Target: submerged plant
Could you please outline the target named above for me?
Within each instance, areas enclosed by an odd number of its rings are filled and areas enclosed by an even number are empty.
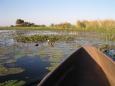
[[[20,73],[24,71],[24,69],[20,68],[7,68],[1,65],[0,66],[0,76],[3,76],[11,74],[15,74]]]
[[[29,36],[25,36],[21,35],[23,36],[16,36],[14,39],[19,42],[25,42],[23,43],[32,42],[36,42],[41,41],[39,42],[44,42],[48,40],[51,42],[62,41],[69,41],[74,40],[75,37],[74,36],[66,35],[35,35]]]
[[[2,83],[0,83],[0,86],[24,86],[26,82],[24,81],[12,80],[8,80],[10,81],[6,81]]]

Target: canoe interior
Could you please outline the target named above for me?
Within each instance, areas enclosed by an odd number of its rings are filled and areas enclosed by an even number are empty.
[[[74,53],[68,58],[58,67],[52,72],[44,78],[38,86],[115,86],[115,85],[114,81],[110,82],[110,81],[107,76],[107,75],[104,71],[103,69],[93,58],[84,48],[81,48]],[[115,72],[113,69],[114,73],[113,76],[115,76]],[[115,66],[114,62],[112,65],[114,65],[114,68]],[[104,58],[106,57],[101,57]],[[115,80],[115,77],[114,78]]]

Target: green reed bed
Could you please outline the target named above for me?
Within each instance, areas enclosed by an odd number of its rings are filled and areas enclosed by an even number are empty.
[[[8,80],[10,81],[6,81],[2,83],[0,83],[0,86],[24,86],[26,82],[24,81],[12,80]]]
[[[42,42],[49,41],[49,42],[62,41],[68,41],[73,40],[76,38],[74,36],[70,36],[66,35],[67,36],[63,35],[38,35],[26,36],[22,35],[24,36],[16,36],[15,39],[16,41],[21,42],[27,43],[28,42],[40,42],[38,41]]]
[[[11,74],[16,74],[20,73],[24,71],[24,69],[20,68],[7,68],[1,65],[0,66],[0,76],[3,76]]]

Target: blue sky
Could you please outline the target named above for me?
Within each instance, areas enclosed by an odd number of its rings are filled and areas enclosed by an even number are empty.
[[[38,24],[44,24],[59,23],[68,21],[69,22],[74,23],[78,20],[87,20],[104,19],[115,19],[115,0],[0,0],[0,26],[11,25],[11,24],[15,24],[16,19],[20,18],[25,20],[28,21]]]

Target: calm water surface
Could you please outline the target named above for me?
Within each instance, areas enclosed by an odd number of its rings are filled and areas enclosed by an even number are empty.
[[[100,36],[104,34],[99,34],[92,32],[87,33],[79,32],[73,32],[49,31],[23,31],[17,30],[19,31],[9,30],[1,30],[0,33],[0,66],[7,68],[5,69],[12,68],[19,68],[23,70],[22,72],[10,74],[0,75],[0,82],[4,82],[10,80],[21,80],[26,81],[26,83],[27,85],[31,83],[38,82],[52,69],[62,61],[74,52],[80,47],[85,44],[90,44],[97,47],[100,47],[104,45],[108,45],[114,49],[115,49],[115,43],[111,41],[105,40],[103,40]],[[61,41],[55,42],[53,46],[50,45],[46,42],[38,42],[39,44],[39,46],[35,46],[36,43],[20,43],[13,39],[15,35],[33,35],[37,34],[42,35],[53,35],[51,34],[58,35],[75,35],[76,39],[71,41]]]

